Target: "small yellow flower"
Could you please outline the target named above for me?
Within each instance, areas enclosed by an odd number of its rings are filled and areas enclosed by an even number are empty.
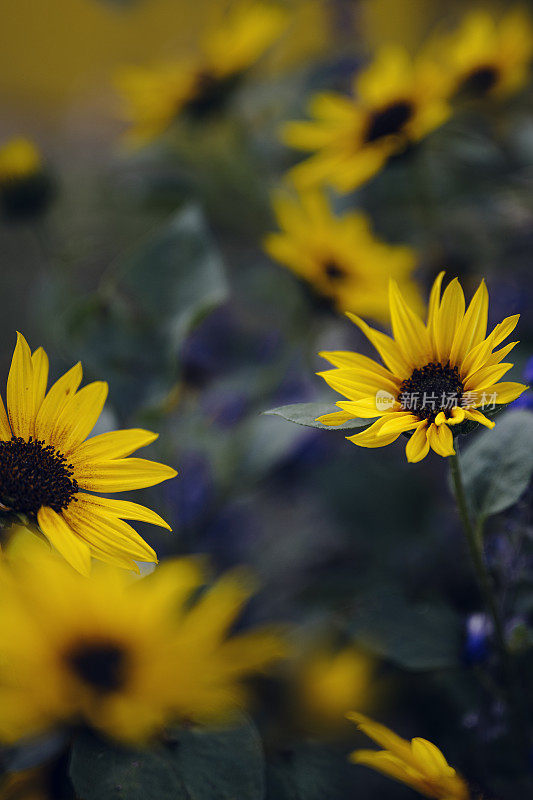
[[[369,709],[374,699],[373,685],[375,668],[375,661],[365,653],[351,646],[335,651],[329,646],[324,646],[314,652],[307,654],[297,666],[295,673],[293,696],[296,701],[296,713],[309,729],[325,733],[341,730],[347,708]]]
[[[10,181],[18,180],[35,174],[41,171],[42,167],[42,160],[39,152],[33,143],[29,140],[25,138],[19,137],[11,140],[0,148],[0,184]]]
[[[507,96],[522,89],[528,81],[533,53],[533,27],[530,16],[524,9],[517,8],[507,11],[499,20],[482,8],[475,10],[466,15],[458,30],[441,41],[441,62],[450,84],[450,94],[476,98],[489,96],[500,97]]]
[[[154,562],[158,558],[153,550],[125,520],[138,520],[169,528],[166,522],[154,512],[136,503],[97,496],[92,492],[111,493],[153,486],[176,475],[176,471],[165,465],[139,458],[126,458],[136,450],[153,442],[158,435],[142,429],[134,429],[104,433],[87,439],[98,419],[105,403],[108,387],[105,382],[94,382],[78,390],[82,377],[82,368],[79,362],[55,382],[47,392],[49,361],[42,347],[32,353],[25,339],[19,332],[7,383],[7,413],[0,397],[0,511],[38,526],[41,532],[74,568],[86,574],[90,571],[91,556],[128,569],[137,569],[134,560]]]
[[[34,144],[28,139],[20,137],[12,139],[0,147],[0,204],[5,217],[10,219],[31,217],[39,214],[45,210],[53,194],[53,187],[50,178],[45,169],[40,153]]]
[[[349,399],[336,404],[343,410],[318,419],[325,425],[338,425],[352,418],[377,419],[370,427],[348,439],[358,445],[371,448],[384,446],[393,442],[404,432],[413,432],[406,446],[407,461],[417,462],[423,459],[431,449],[443,457],[454,455],[453,427],[469,419],[491,428],[495,425],[481,410],[514,401],[527,387],[521,383],[499,381],[514,365],[501,362],[518,342],[513,342],[495,350],[515,329],[520,315],[505,318],[487,337],[488,293],[483,281],[467,309],[462,288],[457,279],[452,280],[441,297],[442,271],[433,284],[426,323],[408,307],[395,281],[390,282],[390,304],[393,338],[370,327],[358,317],[348,314],[366,335],[379,353],[385,365],[353,352],[324,352],[320,354],[334,365],[335,369],[319,373],[331,387]]]
[[[312,99],[309,110],[314,120],[287,123],[282,132],[284,142],[294,148],[315,153],[312,157],[292,169],[290,174],[297,185],[303,187],[328,183],[340,192],[350,192],[379,172],[391,156],[405,150],[408,145],[422,139],[448,119],[450,110],[444,98],[444,85],[433,61],[427,58],[411,59],[406,50],[398,46],[386,45],[379,50],[373,63],[354,79],[354,97],[348,97],[335,93],[320,93]]]
[[[19,543],[0,569],[0,740],[10,742],[63,725],[83,723],[125,742],[142,741],[161,730],[165,724],[188,719],[204,723],[223,721],[245,705],[246,695],[241,679],[283,655],[283,646],[276,632],[264,629],[231,635],[230,630],[251,592],[250,579],[236,571],[223,577],[203,593],[199,593],[207,579],[200,561],[182,558],[166,562],[142,579],[128,572],[100,564],[89,579],[78,574],[37,539],[28,535],[30,541]]]
[[[225,8],[226,14],[220,19],[212,18],[196,48],[172,61],[150,67],[127,67],[118,72],[116,83],[126,102],[126,115],[133,125],[127,139],[132,146],[142,146],[162,133],[183,113],[188,113],[190,117],[200,119],[223,108],[229,94],[248,68],[253,65],[281,33],[286,22],[286,14],[279,6],[254,0],[235,0]]]
[[[342,311],[349,310],[381,322],[389,322],[388,283],[390,277],[395,277],[411,303],[418,309],[423,309],[418,287],[410,277],[416,265],[416,255],[410,247],[385,244],[373,235],[368,217],[363,212],[349,212],[340,217],[334,215],[323,192],[315,188],[301,192],[297,200],[287,192],[279,191],[273,196],[273,207],[282,233],[270,234],[265,240],[265,249],[275,259],[288,267],[311,284],[317,292],[333,300],[337,308]]]
[[[352,712],[346,716],[356,723],[361,731],[384,749],[380,751],[366,750],[358,750],[351,754],[350,759],[355,763],[365,765],[385,775],[414,789],[425,797],[435,800],[469,800],[470,794],[466,782],[447,762],[440,750],[433,743],[421,738],[414,738],[410,742],[401,738],[389,729],[358,713]]]

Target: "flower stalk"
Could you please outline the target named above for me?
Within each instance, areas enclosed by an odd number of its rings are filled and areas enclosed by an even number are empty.
[[[475,524],[471,520],[463,479],[457,442],[455,442],[456,453],[449,457],[450,470],[456,503],[464,532],[480,592],[493,625],[495,643],[499,654],[505,685],[506,696],[517,746],[525,758],[529,759],[529,731],[523,712],[516,681],[513,660],[507,644],[502,616],[496,597],[494,584],[485,561],[483,549],[483,517],[479,516]]]

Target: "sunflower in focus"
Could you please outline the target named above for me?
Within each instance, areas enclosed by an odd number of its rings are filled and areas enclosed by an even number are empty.
[[[500,19],[495,19],[487,10],[479,9],[469,12],[457,31],[444,39],[441,44],[443,70],[447,73],[450,84],[450,95],[467,98],[504,97],[521,90],[527,84],[533,53],[533,26],[529,15],[523,8],[515,8],[506,12]]]
[[[283,654],[283,645],[277,633],[264,628],[230,636],[231,628],[251,593],[250,580],[238,571],[224,576],[204,591],[207,576],[200,561],[184,558],[167,561],[144,579],[106,565],[98,565],[90,579],[78,574],[34,536],[27,542],[14,540],[13,553],[9,549],[0,571],[0,739],[8,743],[58,726],[83,723],[117,740],[140,743],[160,731],[165,724],[184,720],[201,722],[224,721],[247,702],[242,677],[262,669]]]
[[[10,519],[17,518],[30,525],[36,525],[57,551],[77,570],[85,574],[90,571],[91,556],[124,568],[138,570],[134,560],[154,562],[158,560],[153,550],[125,520],[138,520],[171,529],[158,514],[136,503],[97,496],[92,492],[111,493],[153,486],[178,474],[171,467],[144,459],[127,457],[136,450],[153,442],[158,435],[145,430],[136,429],[108,432],[87,439],[103,409],[108,389],[106,382],[93,382],[80,389],[83,368],[77,363],[47,390],[49,361],[42,347],[32,353],[25,338],[19,332],[7,383],[7,413],[0,397],[0,511]]]
[[[315,153],[309,159],[295,166],[289,174],[299,187],[313,186],[324,182],[344,193],[352,191],[379,172],[391,156],[401,153],[411,144],[418,142],[443,123],[450,116],[450,109],[445,99],[445,85],[433,60],[424,57],[413,61],[405,49],[388,44],[379,50],[372,64],[354,79],[354,97],[348,97],[333,92],[316,94],[309,105],[313,120],[286,123],[282,131],[283,141],[291,147]]]
[[[351,754],[350,760],[358,764],[362,764],[414,789],[425,797],[435,800],[470,800],[471,795],[465,781],[447,762],[441,751],[432,743],[422,738],[417,737],[408,742],[386,727],[371,720],[361,714],[352,712],[346,716],[356,723],[360,730],[384,749],[380,751],[370,750],[358,750]]]
[[[353,418],[376,419],[366,430],[347,438],[359,446],[374,448],[391,444],[403,433],[412,432],[406,446],[407,459],[411,462],[420,462],[432,450],[444,457],[454,454],[453,428],[468,420],[493,428],[495,424],[483,412],[514,400],[528,388],[520,383],[499,381],[512,367],[513,363],[501,363],[518,342],[512,342],[496,350],[516,327],[520,315],[508,316],[487,335],[488,293],[483,281],[466,309],[463,289],[456,278],[449,283],[441,297],[441,286],[444,275],[442,271],[435,281],[431,292],[428,315],[426,323],[408,306],[395,281],[390,282],[389,298],[393,338],[372,328],[356,315],[348,314],[365,334],[381,356],[384,365],[357,353],[340,351],[320,353],[336,368],[319,373],[329,385],[349,399],[336,403],[343,410],[318,418],[325,425],[339,425]]]
[[[273,207],[282,232],[270,234],[263,243],[270,256],[291,269],[296,274],[310,283],[317,293],[331,299],[339,311],[352,311],[385,323],[389,321],[388,282],[391,276],[397,279],[409,300],[419,311],[423,307],[418,289],[411,277],[416,265],[416,254],[410,247],[386,244],[373,235],[368,217],[362,212],[350,212],[338,217],[333,213],[324,192],[318,189],[309,189],[301,192],[297,198],[282,190],[273,196]]]
[[[226,8],[224,17],[210,20],[195,50],[173,61],[149,67],[134,66],[123,68],[117,75],[116,84],[125,101],[127,118],[133,124],[126,140],[133,146],[142,146],[164,132],[183,113],[192,119],[200,121],[221,110],[247,70],[260,58],[281,33],[286,23],[286,13],[278,5],[254,0],[236,0]]]

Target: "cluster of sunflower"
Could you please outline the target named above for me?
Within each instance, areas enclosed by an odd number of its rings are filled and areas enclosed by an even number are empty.
[[[340,311],[352,311],[382,323],[389,320],[387,288],[390,275],[396,279],[410,305],[419,312],[423,306],[413,274],[420,259],[411,247],[384,243],[372,231],[372,221],[362,210],[352,210],[336,216],[327,189],[346,195],[361,188],[396,159],[410,157],[422,141],[463,110],[506,101],[528,85],[533,54],[533,24],[524,8],[512,8],[498,17],[483,8],[468,12],[456,30],[431,38],[414,57],[401,45],[383,44],[366,67],[355,74],[351,96],[329,91],[313,95],[309,104],[310,120],[285,123],[281,131],[283,142],[295,149],[313,153],[309,158],[293,167],[288,174],[288,186],[274,194],[273,207],[281,232],[266,237],[265,248],[272,257],[309,282],[318,293],[330,299]]]
[[[49,362],[43,347],[33,350],[19,333],[7,382],[6,407],[0,398],[0,523],[6,535],[0,565],[0,744],[9,745],[58,731],[75,738],[81,730],[126,748],[168,744],[171,730],[229,726],[248,705],[251,681],[288,655],[287,637],[276,626],[243,629],[242,613],[256,586],[247,572],[239,569],[213,580],[207,562],[199,557],[169,559],[157,566],[157,554],[129,522],[147,523],[171,530],[165,520],[149,507],[108,496],[154,486],[177,477],[174,468],[131,454],[154,443],[157,434],[139,428],[100,432],[98,425],[108,395],[105,381],[83,385],[79,362],[49,387]],[[458,437],[479,426],[494,429],[493,412],[517,399],[528,388],[521,383],[501,380],[514,365],[505,360],[517,342],[505,343],[517,325],[519,315],[508,316],[489,330],[489,295],[483,280],[468,305],[457,277],[444,286],[444,271],[433,282],[427,310],[414,274],[419,260],[412,247],[381,241],[364,211],[345,208],[338,215],[330,190],[346,198],[411,150],[466,106],[501,101],[527,86],[533,53],[533,26],[524,10],[510,10],[498,18],[482,10],[469,13],[456,30],[431,41],[413,58],[402,47],[384,46],[355,78],[352,97],[330,92],[314,96],[309,107],[313,120],[285,124],[283,142],[313,155],[290,171],[287,186],[273,194],[273,208],[282,232],[268,234],[263,245],[271,257],[289,268],[351,318],[374,346],[383,363],[347,349],[319,353],[334,367],[318,374],[342,397],[335,410],[310,417],[309,426],[350,430],[349,441],[364,448],[385,447],[405,435],[407,460],[415,464],[432,452],[448,459],[459,510],[507,680],[508,644],[483,554],[482,526],[468,506],[458,455]],[[161,64],[123,68],[116,78],[131,126],[125,141],[134,149],[164,137],[178,121],[200,130],[206,120],[222,112],[258,61],[297,24],[282,4],[238,0],[219,18],[213,16],[189,52]],[[357,749],[349,758],[436,800],[474,800],[478,795],[432,743],[419,737],[408,741],[363,714],[373,662],[352,646],[334,652],[327,646],[293,667],[292,708],[310,726],[334,727],[346,717],[382,749]],[[41,157],[28,140],[16,139],[0,150],[0,200],[7,215],[39,214],[50,198],[51,186]],[[8,777],[3,789],[6,799],[31,791],[36,772]],[[369,326],[364,317],[392,327],[392,336]],[[509,718],[518,710],[510,693]]]

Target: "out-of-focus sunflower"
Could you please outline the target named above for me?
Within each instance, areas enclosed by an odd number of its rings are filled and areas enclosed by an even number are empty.
[[[507,96],[522,89],[529,79],[531,62],[533,57],[533,27],[530,15],[522,8],[509,9],[499,20],[487,10],[478,9],[468,13],[457,31],[440,41],[440,53],[443,72],[449,82],[450,95],[471,98]]]
[[[19,332],[7,383],[7,413],[0,397],[0,511],[36,525],[51,543],[75,569],[88,574],[92,557],[129,569],[137,569],[134,560],[157,561],[155,552],[124,519],[138,520],[169,528],[168,524],[156,513],[136,503],[97,496],[91,492],[110,493],[152,486],[177,475],[171,467],[144,459],[128,458],[134,451],[153,442],[158,435],[140,428],[104,433],[87,439],[98,419],[105,403],[108,388],[106,382],[94,382],[78,390],[82,377],[82,368],[79,362],[55,382],[47,392],[49,361],[42,347],[32,353],[24,337]]]
[[[282,130],[282,138],[286,144],[297,149],[316,152],[310,158],[292,169],[289,175],[300,188],[326,182],[341,192],[350,192],[379,172],[391,156],[405,150],[407,146],[420,140],[443,123],[449,116],[450,110],[444,98],[444,85],[432,59],[424,57],[413,61],[405,50],[399,46],[384,46],[379,51],[372,64],[354,78],[354,98],[334,93],[321,93],[311,99],[310,110],[313,120],[286,123]]]
[[[382,322],[389,322],[388,283],[390,277],[396,277],[410,303],[421,311],[422,303],[418,289],[411,276],[416,264],[416,253],[407,246],[389,245],[376,238],[371,231],[369,218],[363,213],[356,211],[337,216],[332,212],[325,193],[316,188],[301,192],[297,198],[282,189],[273,195],[273,207],[282,232],[270,234],[265,240],[265,248],[270,255],[310,283],[318,293],[332,299],[339,311],[351,311]]]
[[[499,381],[512,367],[513,363],[500,363],[518,342],[512,342],[496,350],[515,328],[520,315],[505,318],[487,337],[488,293],[483,281],[466,309],[463,291],[457,279],[452,280],[440,298],[443,273],[439,274],[432,288],[427,323],[411,310],[393,280],[390,285],[390,304],[393,338],[373,329],[358,317],[348,314],[367,336],[383,359],[385,367],[361,354],[349,352],[324,352],[320,354],[336,367],[320,374],[330,386],[349,399],[336,403],[342,410],[319,419],[325,425],[338,425],[352,418],[378,419],[365,430],[347,438],[357,445],[372,448],[388,445],[405,432],[413,432],[406,445],[407,461],[418,462],[428,454],[430,448],[443,457],[455,454],[452,428],[468,419],[491,428],[495,425],[481,410],[513,401],[528,388],[524,384]]]
[[[350,758],[354,763],[362,764],[412,788],[425,797],[435,800],[468,800],[471,796],[465,780],[447,762],[441,751],[432,743],[419,737],[406,741],[384,726],[358,713],[351,712],[346,716],[356,723],[361,731],[384,749],[380,751],[370,750],[358,750],[351,754]]]
[[[245,705],[246,693],[241,680],[250,673],[261,670],[283,654],[284,645],[276,632],[263,628],[231,636],[230,630],[251,592],[250,580],[239,572],[229,573],[201,594],[207,576],[200,562],[189,558],[167,561],[144,579],[106,565],[98,565],[90,579],[80,575],[38,540],[28,535],[29,541],[14,542],[0,568],[0,739],[9,742],[62,725],[83,723],[117,739],[128,742],[142,741],[161,730],[165,724],[185,720],[202,722],[223,721]]]
[[[52,195],[52,183],[46,170],[39,150],[31,140],[23,137],[17,137],[10,140],[0,147],[0,205],[5,216],[10,219],[27,218],[38,215],[45,210]]]
[[[175,60],[157,65],[124,67],[117,75],[116,83],[125,100],[126,115],[132,125],[126,140],[134,146],[142,145],[159,136],[181,113],[195,119],[202,119],[223,108],[229,96],[248,68],[252,66],[280,34],[287,21],[287,15],[280,6],[255,0],[235,0],[226,10],[226,15],[213,14],[200,38],[197,48]]]
[[[323,643],[309,652],[304,653],[295,665],[291,695],[294,714],[303,724],[307,731],[322,734],[334,734],[342,732],[346,723],[345,714],[347,709],[356,708],[360,711],[367,711],[374,705],[376,698],[376,661],[366,653],[352,646],[346,646],[336,650],[329,643]]]

